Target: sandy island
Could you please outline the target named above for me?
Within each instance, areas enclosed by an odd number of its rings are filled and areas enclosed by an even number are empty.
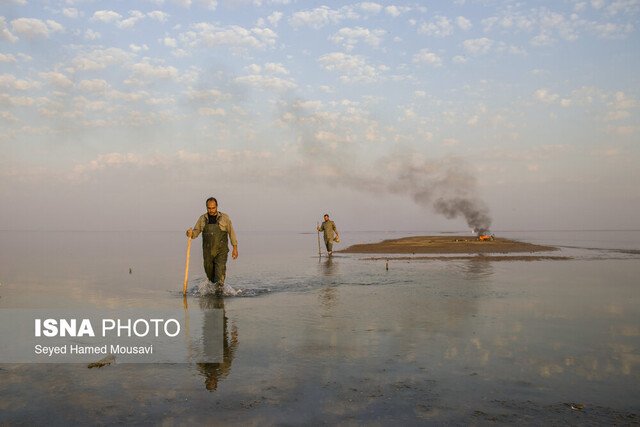
[[[388,259],[411,260],[452,260],[467,259],[477,261],[505,261],[562,260],[571,259],[570,257],[531,255],[490,255],[494,254],[514,254],[555,251],[559,248],[538,245],[501,238],[487,241],[479,241],[473,236],[468,237],[462,236],[415,236],[389,240],[385,240],[379,243],[357,244],[336,252],[347,253],[374,254],[402,254],[406,255],[427,254],[471,254],[475,256],[432,256],[374,257],[365,259],[372,260]]]

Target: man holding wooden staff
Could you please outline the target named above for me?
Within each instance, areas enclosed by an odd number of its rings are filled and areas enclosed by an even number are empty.
[[[208,279],[216,285],[220,291],[224,283],[226,272],[226,264],[229,250],[228,243],[229,238],[233,247],[232,256],[235,260],[238,256],[236,235],[228,215],[217,210],[218,205],[216,198],[210,197],[206,202],[207,213],[200,216],[194,227],[187,230],[186,235],[190,238],[195,238],[202,232],[203,244],[204,269]]]
[[[329,215],[325,213],[324,218],[324,222],[318,227],[318,231],[324,231],[324,240],[327,251],[329,255],[332,255],[332,248],[334,240],[339,243],[339,237],[335,223],[329,219]],[[333,236],[335,232],[335,237]]]

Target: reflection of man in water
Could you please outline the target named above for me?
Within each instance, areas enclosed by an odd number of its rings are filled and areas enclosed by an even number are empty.
[[[318,231],[324,231],[324,240],[327,251],[330,256],[332,253],[332,247],[334,239],[340,239],[334,222],[329,220],[329,215],[325,213],[324,218],[324,222],[318,227]],[[335,237],[333,236],[335,232]]]
[[[324,276],[330,276],[334,275],[336,268],[336,267],[333,263],[333,258],[329,257],[328,257],[324,263],[320,264],[320,273]]]
[[[228,319],[224,310],[224,302],[222,298],[211,296],[205,296],[200,299],[200,307],[203,309],[212,309],[217,308],[223,310],[223,361],[220,363],[197,363],[198,369],[205,377],[205,386],[207,390],[216,390],[218,383],[227,377],[231,370],[231,366],[235,351],[238,345],[238,333],[235,324],[231,329],[230,336],[228,329]],[[206,312],[203,327],[203,340],[206,348],[207,342],[207,326],[215,327],[219,325],[218,321],[211,325],[207,324]]]
[[[233,247],[232,258],[236,259],[238,255],[236,235],[231,222],[229,216],[217,210],[217,200],[211,196],[206,202],[207,213],[200,216],[194,227],[187,230],[186,235],[191,238],[195,238],[202,232],[203,246],[204,269],[209,280],[215,284],[221,289],[224,283],[226,272],[226,264],[229,250],[228,245],[229,238]]]

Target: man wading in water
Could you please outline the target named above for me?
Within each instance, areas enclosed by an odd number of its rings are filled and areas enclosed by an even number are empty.
[[[332,248],[334,240],[337,242],[339,241],[339,236],[334,222],[329,220],[329,215],[325,213],[324,218],[324,222],[318,227],[318,231],[324,231],[324,240],[327,251],[329,255],[332,255]],[[335,240],[334,237],[334,231],[335,233]]]
[[[195,238],[202,232],[203,244],[204,269],[209,280],[215,284],[216,288],[216,293],[221,293],[224,283],[226,271],[226,264],[229,250],[228,245],[229,238],[233,247],[232,256],[235,260],[238,256],[236,235],[231,222],[229,216],[217,210],[217,200],[211,196],[206,202],[207,213],[202,215],[197,221],[195,226],[186,231],[186,237]]]

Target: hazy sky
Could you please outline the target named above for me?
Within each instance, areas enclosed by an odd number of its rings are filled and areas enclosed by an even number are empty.
[[[209,194],[218,197],[221,211],[229,213],[237,230],[311,230],[327,211],[343,230],[467,230],[463,217],[449,219],[435,211],[432,204],[442,196],[486,205],[494,230],[640,228],[640,120],[638,99],[640,95],[640,0],[611,0],[358,2],[283,0],[160,0],[136,1],[62,0],[0,0],[0,230],[183,230],[194,224]]]

